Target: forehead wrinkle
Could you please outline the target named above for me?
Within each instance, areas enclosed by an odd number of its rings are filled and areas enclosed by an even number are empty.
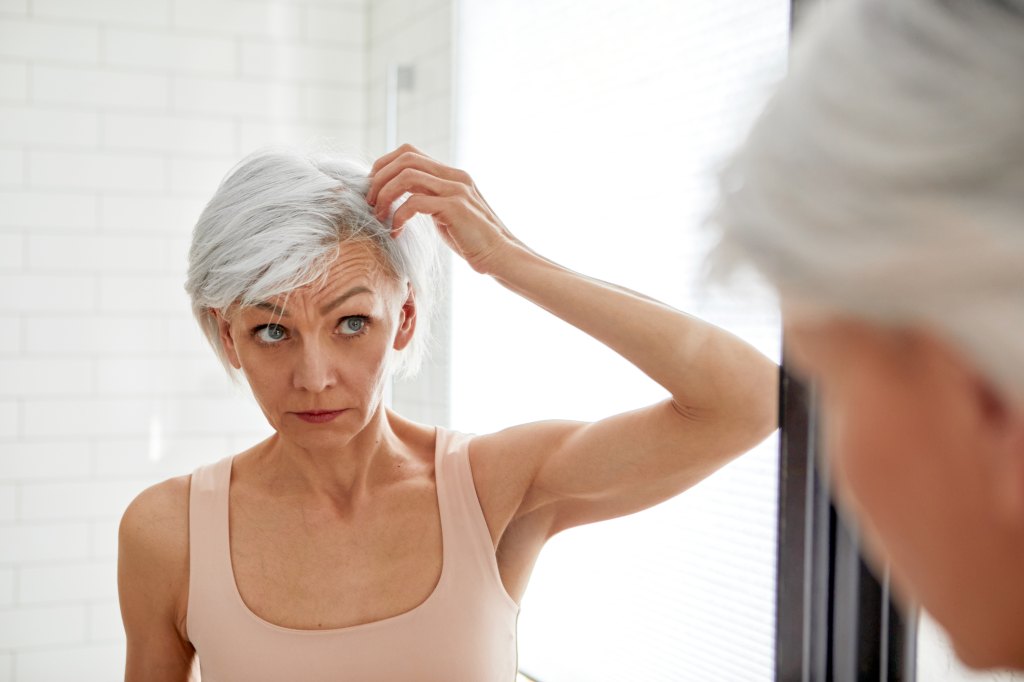
[[[321,277],[316,278],[313,282],[247,307],[263,309],[275,315],[288,317],[288,309],[308,306],[317,311],[325,304],[356,286],[363,286],[371,291],[371,299],[376,301],[391,283],[393,277],[390,272],[380,261],[372,247],[358,242],[338,247],[338,254]]]

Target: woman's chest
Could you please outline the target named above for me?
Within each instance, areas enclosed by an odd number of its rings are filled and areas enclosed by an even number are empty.
[[[231,566],[236,588],[247,608],[265,621],[287,628],[312,630],[343,628],[389,618],[414,609],[429,597],[440,579],[443,561],[442,531],[436,498],[412,492],[404,496],[400,505],[381,501],[379,509],[365,510],[349,518],[327,519],[324,514],[242,497],[231,502],[229,525]]]

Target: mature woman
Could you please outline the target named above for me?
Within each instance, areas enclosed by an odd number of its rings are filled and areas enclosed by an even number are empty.
[[[196,225],[187,286],[199,323],[227,367],[244,375],[275,434],[249,449],[142,491],[125,512],[120,531],[119,588],[127,639],[127,680],[184,680],[197,653],[204,680],[509,681],[515,677],[517,608],[538,553],[551,536],[568,528],[636,512],[678,494],[761,440],[775,427],[777,366],[741,340],[645,296],[568,270],[544,258],[516,239],[491,211],[468,176],[405,146],[383,158],[368,172],[340,159],[261,153],[244,160],[221,185]],[[382,404],[383,387],[396,372],[411,372],[420,356],[431,303],[431,242],[435,233],[472,267],[610,346],[669,392],[663,401],[595,422],[545,421],[474,436],[408,420]]]
[[[783,305],[789,359],[820,388],[831,469],[839,497],[863,528],[876,561],[888,560],[902,595],[924,606],[948,630],[959,656],[972,667],[1024,667],[1024,3],[1019,0],[859,0],[828,3],[801,29],[789,75],[725,173],[717,220],[724,238],[713,260],[723,274],[739,261],[750,261],[778,287]]]

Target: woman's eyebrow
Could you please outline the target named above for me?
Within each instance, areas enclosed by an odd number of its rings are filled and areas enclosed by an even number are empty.
[[[357,285],[327,304],[320,308],[320,313],[325,314],[334,308],[340,305],[349,298],[361,293],[373,293],[373,291],[366,287],[361,285]]]

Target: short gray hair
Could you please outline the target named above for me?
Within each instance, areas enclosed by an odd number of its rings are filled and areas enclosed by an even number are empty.
[[[233,304],[250,305],[309,284],[325,276],[341,244],[357,242],[367,243],[375,250],[383,267],[402,284],[411,283],[417,306],[416,331],[410,343],[397,357],[394,376],[401,378],[416,374],[428,349],[440,278],[438,241],[432,221],[422,216],[415,217],[397,238],[391,238],[389,227],[376,219],[365,198],[370,183],[369,168],[351,159],[329,154],[310,154],[277,149],[256,151],[238,163],[226,176],[202,213],[193,231],[186,286],[193,312],[209,342],[232,376],[237,377],[226,356],[211,309],[223,309]]]
[[[798,31],[789,73],[720,177],[720,200],[709,221],[721,230],[721,241],[709,257],[711,279],[721,281],[740,264],[750,262],[778,289],[783,300],[823,314],[843,314],[884,324],[924,326],[957,344],[995,385],[1024,398],[1024,0],[830,0],[819,8]]]

